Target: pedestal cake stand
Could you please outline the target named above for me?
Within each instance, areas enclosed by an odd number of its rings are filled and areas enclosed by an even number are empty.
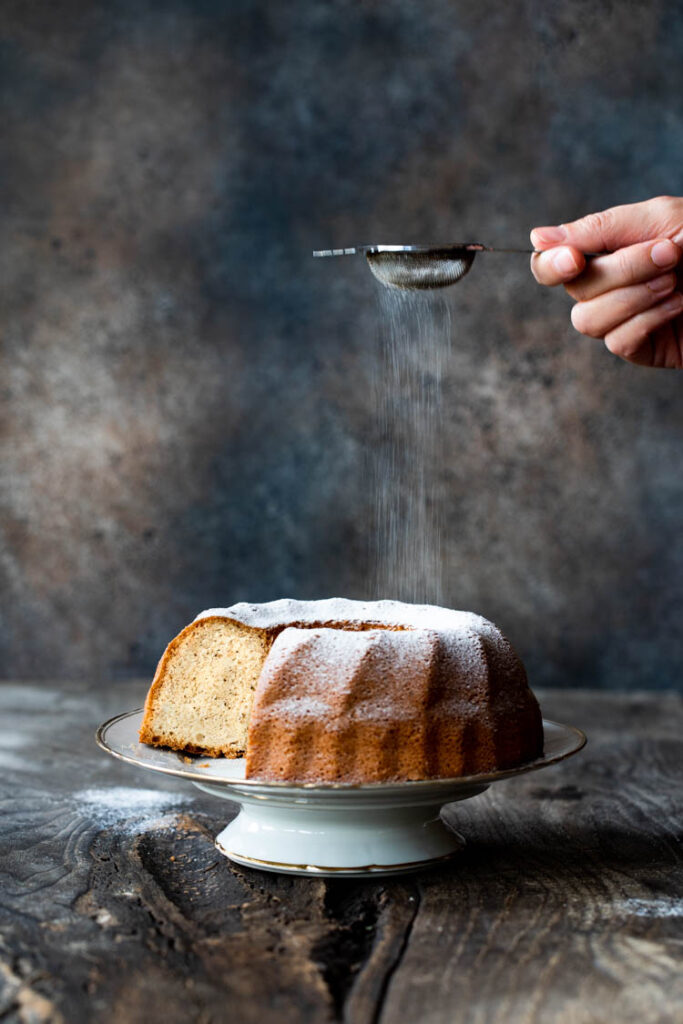
[[[586,736],[576,728],[544,720],[544,755],[517,768],[459,778],[364,784],[297,784],[244,779],[244,759],[210,759],[183,755],[173,751],[147,746],[137,740],[143,712],[139,709],[116,716],[99,727],[96,738],[99,745],[110,754],[136,766],[189,780],[204,792],[239,804],[240,812],[216,837],[217,848],[234,862],[261,870],[332,877],[397,874],[417,870],[447,859],[464,846],[464,839],[441,822],[440,811],[445,804],[470,798],[484,792],[491,783],[555,764],[579,751],[586,744]]]

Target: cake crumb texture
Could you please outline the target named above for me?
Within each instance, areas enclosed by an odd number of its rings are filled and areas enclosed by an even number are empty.
[[[245,752],[249,717],[253,693],[272,641],[263,630],[253,629],[228,618],[210,617],[191,624],[173,640],[162,657],[146,701],[140,736],[142,742],[198,754],[233,757],[241,756]]]

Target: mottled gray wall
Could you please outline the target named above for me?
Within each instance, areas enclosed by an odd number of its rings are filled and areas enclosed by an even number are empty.
[[[529,227],[661,193],[681,193],[683,165],[683,13],[678,2],[510,2],[250,0],[58,2],[2,6],[2,430],[2,675],[113,677],[149,671],[168,638],[203,606],[284,596],[371,596],[366,541],[373,515],[364,455],[375,430],[371,381],[378,360],[376,287],[360,261],[312,262],[312,247],[361,241],[463,238],[526,244]],[[447,508],[447,600],[500,621],[524,656],[534,683],[605,687],[681,686],[683,443],[680,375],[624,365],[568,326],[569,300],[534,285],[525,259],[488,257],[452,293],[454,337],[446,368],[447,455],[434,480],[434,494]]]

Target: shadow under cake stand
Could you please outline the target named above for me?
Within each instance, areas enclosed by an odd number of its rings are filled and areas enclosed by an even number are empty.
[[[137,738],[143,713],[140,708],[112,718],[97,729],[97,743],[110,754],[136,766],[189,780],[204,792],[239,804],[240,812],[216,837],[217,848],[235,863],[267,871],[333,877],[395,874],[418,870],[447,859],[464,846],[464,838],[444,825],[439,813],[444,805],[477,796],[494,782],[553,765],[579,751],[586,744],[586,736],[576,728],[544,720],[544,755],[517,768],[466,777],[389,783],[343,784],[297,784],[244,779],[244,759],[206,759],[141,744]]]

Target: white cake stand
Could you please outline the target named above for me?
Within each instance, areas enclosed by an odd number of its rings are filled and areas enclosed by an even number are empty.
[[[550,766],[581,750],[587,737],[576,728],[544,720],[544,755],[518,768],[475,776],[395,783],[349,784],[295,784],[244,779],[244,759],[212,759],[186,756],[173,751],[147,746],[137,741],[143,710],[136,710],[117,716],[100,726],[96,740],[105,751],[139,767],[187,779],[209,794],[238,803],[241,811],[216,837],[217,848],[234,862],[267,871],[334,877],[397,874],[420,869],[449,858],[464,845],[463,837],[444,826],[439,813],[445,804],[470,798],[484,792],[492,782]]]

